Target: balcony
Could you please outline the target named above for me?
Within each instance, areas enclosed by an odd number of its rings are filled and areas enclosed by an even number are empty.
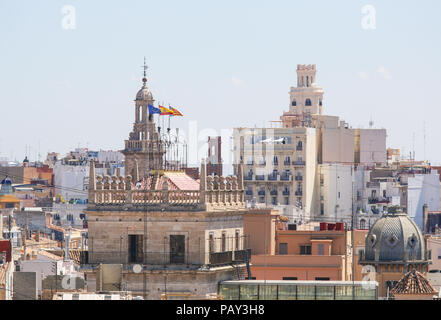
[[[303,177],[299,175],[296,175],[295,177],[295,181],[302,181],[303,179]]]
[[[271,181],[276,181],[277,179],[277,174],[271,174],[269,175],[268,176],[268,180]]]
[[[254,165],[254,161],[247,161],[246,165]]]
[[[265,191],[264,190],[260,190],[259,192],[258,190],[258,195],[261,196],[265,196]]]
[[[302,196],[302,191],[300,190],[296,190],[295,193],[296,196]]]
[[[244,178],[244,180],[253,180],[253,175],[245,175]]]
[[[210,257],[209,257],[211,266],[212,265],[217,265],[228,264],[232,263],[233,259],[233,256],[232,251],[228,251],[224,252],[220,252],[210,253]]]
[[[285,174],[283,174],[280,176],[280,180],[283,181],[290,181],[290,177],[292,176]]]
[[[302,151],[303,150],[302,146],[297,146],[296,149],[298,151]]]
[[[245,193],[246,195],[251,196],[253,195],[253,191],[251,190],[246,190]]]
[[[271,196],[277,196],[278,195],[278,191],[276,190],[271,190],[270,193]]]
[[[249,261],[251,258],[251,249],[245,249],[243,250],[237,250],[233,252],[233,261],[238,263],[243,262]]]
[[[370,204],[385,203],[390,203],[390,197],[381,198],[375,197],[371,197],[368,199],[368,203]]]
[[[262,166],[266,165],[266,161],[261,161],[257,164]]]
[[[286,190],[281,193],[285,196],[289,196],[290,195],[290,191],[288,190]]]
[[[256,179],[254,180],[265,180],[265,176],[263,175],[256,175]]]
[[[301,161],[300,160],[296,161],[293,161],[293,165],[296,166],[303,166],[305,165],[305,161]]]

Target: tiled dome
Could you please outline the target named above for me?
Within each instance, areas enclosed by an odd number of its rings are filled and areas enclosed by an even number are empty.
[[[365,245],[365,257],[366,261],[378,262],[395,261],[416,261],[425,259],[425,254],[424,239],[421,232],[416,224],[404,213],[399,212],[394,213],[390,213],[377,220],[367,235]]]

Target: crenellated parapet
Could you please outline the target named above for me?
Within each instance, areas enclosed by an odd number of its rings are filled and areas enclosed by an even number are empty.
[[[134,181],[130,175],[124,177],[116,175],[112,176],[104,175],[106,176],[95,175],[95,166],[94,161],[90,161],[89,189],[89,209],[110,209],[117,208],[130,210],[131,208],[139,210],[141,205],[150,210],[165,210],[175,207],[192,207],[192,209],[209,211],[216,210],[242,209],[245,207],[244,198],[244,193],[242,177],[242,168],[240,167],[238,176],[206,176],[205,162],[201,165],[200,190],[173,190],[169,188],[169,184],[166,180],[163,184],[161,189],[139,189],[134,185]]]

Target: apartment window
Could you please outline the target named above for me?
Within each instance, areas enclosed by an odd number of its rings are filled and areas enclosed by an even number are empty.
[[[128,247],[129,263],[142,263],[143,261],[143,235],[129,235],[128,240]]]
[[[331,279],[328,277],[315,277],[315,280],[318,281],[328,281]]]
[[[277,203],[277,197],[272,197],[272,205],[277,205],[278,201]]]
[[[318,251],[318,255],[324,255],[324,244],[318,244],[318,248],[317,246]]]
[[[294,281],[299,279],[296,277],[283,277],[282,280],[294,280]]]
[[[224,252],[226,251],[226,233],[224,230],[222,233],[222,237],[221,241],[222,247],[221,251]]]
[[[282,255],[286,255],[287,253],[287,243],[280,243],[279,246],[279,254]]]
[[[300,248],[300,254],[303,255],[311,255],[312,250],[311,249],[311,245],[301,245]]]
[[[361,219],[360,222],[360,229],[366,229],[366,221],[363,219]]]
[[[323,215],[324,215],[324,203],[320,203],[320,214]]]
[[[340,199],[341,195],[339,191],[338,194],[338,199]]]
[[[214,236],[212,232],[210,232],[209,237],[209,253],[213,253],[214,251]]]
[[[285,197],[284,199],[284,203],[285,205],[289,205],[289,197]]]
[[[312,104],[310,99],[308,99],[310,98],[306,99],[305,104],[305,106],[311,106]]]
[[[241,231],[237,230],[235,232],[235,250],[241,250],[239,249],[240,247],[239,241],[240,237],[240,232]]]
[[[265,203],[265,197],[259,197],[259,203]]]
[[[296,100],[293,100],[292,102],[292,106],[296,106]]]
[[[276,156],[274,156],[273,160],[273,164],[276,165],[278,165],[278,157]]]
[[[184,263],[185,261],[185,235],[170,235],[170,263]]]

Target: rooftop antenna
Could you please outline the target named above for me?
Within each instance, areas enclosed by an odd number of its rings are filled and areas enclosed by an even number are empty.
[[[423,155],[424,159],[423,159],[425,162],[426,158],[426,138],[425,123],[425,119],[423,122]]]

